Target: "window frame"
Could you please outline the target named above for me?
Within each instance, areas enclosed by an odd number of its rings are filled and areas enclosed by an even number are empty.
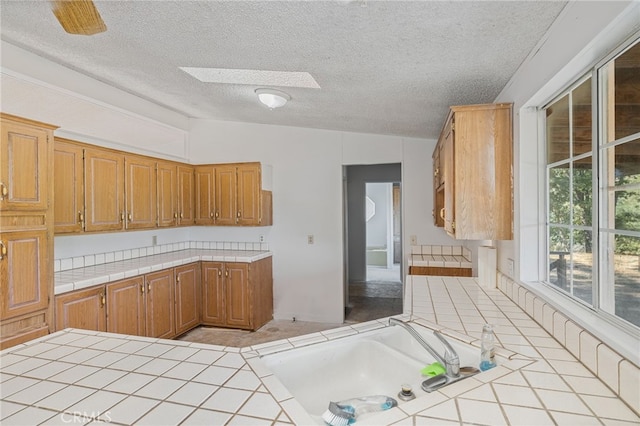
[[[606,66],[633,47],[640,44],[640,31],[618,45],[606,56],[585,69],[578,77],[573,79],[537,108],[539,151],[539,160],[543,173],[541,177],[543,191],[541,203],[541,221],[544,243],[541,249],[539,282],[558,296],[561,304],[565,302],[585,308],[600,318],[620,329],[635,335],[640,335],[640,326],[604,310],[604,304],[615,313],[615,282],[608,284],[605,276],[609,271],[609,266],[602,263],[607,261],[607,247],[600,243],[602,232],[617,234],[617,230],[608,228],[604,232],[601,220],[609,215],[607,201],[608,187],[600,184],[605,172],[603,152],[612,147],[636,140],[640,137],[640,132],[609,142],[605,138],[606,129],[604,112],[606,88],[602,87],[601,75]],[[573,230],[587,230],[591,232],[593,241],[592,260],[592,301],[589,303],[560,288],[550,281],[549,257],[550,253],[550,228],[559,225],[550,223],[550,169],[559,165],[566,164],[570,165],[569,182],[569,191],[573,194],[573,164],[576,160],[592,156],[592,221],[590,227],[574,225],[572,215],[569,226],[558,226],[569,229],[572,248]],[[548,162],[546,122],[546,109],[565,96],[569,96],[569,158],[550,163]],[[573,154],[573,122],[572,117],[573,105],[571,101],[573,91],[590,78],[591,80],[591,112],[592,116],[591,151],[577,156]],[[633,236],[640,236],[640,232],[632,231]],[[567,271],[573,271],[573,260]],[[570,205],[573,212],[573,198],[570,198]],[[569,259],[573,259],[572,251]]]

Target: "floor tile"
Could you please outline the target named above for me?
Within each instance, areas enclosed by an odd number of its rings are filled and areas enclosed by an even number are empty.
[[[562,379],[559,375],[551,373],[534,372],[528,371],[523,371],[522,373],[526,379],[533,388],[549,389],[553,390],[566,391],[571,391],[571,389]]]
[[[240,369],[245,363],[245,359],[239,354],[231,353],[227,353],[214,362],[214,365],[218,366],[234,368]]]
[[[31,405],[44,398],[60,390],[66,386],[64,384],[42,381],[13,394],[7,397],[2,397],[9,401]]]
[[[104,352],[94,349],[81,349],[75,348],[74,347],[75,351],[59,359],[60,361],[64,362],[75,363],[79,364],[96,357],[102,354]]]
[[[33,344],[27,345],[14,351],[13,354],[29,357],[37,357],[42,354],[48,351],[59,348],[59,345],[51,344],[46,342],[42,342],[38,344]]]
[[[153,343],[136,352],[136,355],[155,357],[159,356],[165,353],[173,348],[173,346],[168,344],[163,344]]]
[[[44,359],[32,358],[27,358],[20,361],[10,365],[6,366],[3,365],[3,372],[17,375],[21,375],[44,365],[48,364],[50,361]]]
[[[582,395],[581,397],[586,404],[594,411],[597,416],[605,418],[627,421],[633,421],[640,422],[640,417],[637,415],[623,403],[620,399],[613,397],[605,397],[589,395]]]
[[[29,371],[23,374],[23,376],[38,379],[45,379],[52,376],[69,369],[75,365],[73,364],[55,361],[52,361],[39,367]]]
[[[95,367],[80,365],[74,365],[74,366],[50,377],[48,380],[51,381],[64,383],[71,384],[88,376],[98,371],[100,368]]]
[[[128,341],[118,346],[117,346],[110,350],[114,352],[119,352],[129,354],[134,354],[142,350],[151,344],[151,343],[143,341],[135,340],[128,340]]]
[[[175,347],[159,356],[162,358],[178,360],[180,361],[185,360],[193,355],[199,351],[199,349],[192,348],[186,347]]]
[[[493,402],[497,402],[494,392],[490,384],[487,383],[467,392],[464,393],[459,396],[460,398],[473,399],[483,401]],[[506,387],[509,385],[498,385]],[[510,388],[513,386],[509,386]]]
[[[36,357],[41,358],[53,360],[56,360],[77,351],[77,347],[67,346],[58,346],[55,348],[40,354]]]
[[[454,399],[450,399],[435,405],[421,412],[417,413],[420,416],[427,416],[439,419],[444,419],[459,422],[459,415],[455,400]],[[417,417],[415,421],[418,421]],[[435,425],[435,422],[431,423]]]
[[[497,383],[492,385],[498,397],[499,402],[502,404],[507,404],[525,407],[539,408],[543,408],[535,393],[531,388],[527,387],[516,386],[500,384]]]
[[[467,423],[473,423],[496,426],[501,425],[507,425],[501,410],[499,404],[480,401],[461,399],[457,399],[462,422]]]
[[[201,349],[189,357],[187,361],[195,363],[208,364],[212,364],[225,354],[224,352],[211,350],[205,350]]]
[[[113,352],[105,352],[100,354],[85,361],[84,362],[85,365],[89,365],[99,367],[107,367],[112,364],[126,357],[126,354]]]
[[[0,403],[0,421],[12,415],[21,410],[25,409],[27,406],[20,404],[2,400]]]
[[[155,375],[159,376],[180,364],[180,362],[175,360],[171,360],[159,358],[150,359],[150,360],[136,368],[134,372],[145,374]],[[111,368],[115,368],[117,364],[114,364],[109,367]]]
[[[153,359],[149,357],[134,355],[129,355],[109,365],[109,369],[121,370],[130,372],[135,370],[139,368]]]
[[[15,393],[34,385],[39,382],[39,380],[20,376],[16,376],[8,380],[3,381],[0,387],[0,395],[3,399]]]

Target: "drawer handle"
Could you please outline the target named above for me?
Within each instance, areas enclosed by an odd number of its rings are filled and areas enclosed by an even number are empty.
[[[178,217],[178,213],[174,213],[173,217],[175,218],[173,219],[177,219]]]
[[[181,219],[184,217],[182,211],[179,216]]]
[[[440,216],[442,220],[445,220],[445,215],[444,217],[445,212],[445,208],[441,208],[440,212]]]
[[[214,216],[214,212],[210,212],[210,217],[213,218]]]
[[[121,222],[124,222],[125,218],[125,213],[123,212],[121,212],[121,218],[120,216]]]
[[[215,218],[218,218],[219,216],[219,211],[216,211],[215,214]]]
[[[128,221],[131,222],[132,220],[132,215],[130,212],[128,215]]]
[[[150,292],[151,290],[151,286],[149,282],[147,285],[147,291]]]
[[[104,307],[106,303],[105,293],[101,293],[100,296],[100,307]]]
[[[7,255],[7,249],[5,245],[1,240],[0,243],[0,260],[3,260]]]
[[[218,270],[218,276],[222,276],[222,270]]]
[[[141,293],[144,294],[145,292],[145,288],[144,284],[145,283],[141,284]]]
[[[78,217],[79,221],[81,224],[84,223],[84,217],[83,213],[79,211],[78,213]]]
[[[0,182],[0,200],[4,200],[4,198],[8,196],[8,189],[6,185],[2,182]]]

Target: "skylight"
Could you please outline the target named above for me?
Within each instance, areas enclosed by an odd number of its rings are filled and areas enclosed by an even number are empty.
[[[191,67],[178,67],[183,71],[191,75],[200,81],[208,83],[231,84],[238,84],[264,86],[272,86],[291,87],[320,89],[319,85],[313,77],[307,72],[269,71],[261,70],[239,69],[207,68]]]

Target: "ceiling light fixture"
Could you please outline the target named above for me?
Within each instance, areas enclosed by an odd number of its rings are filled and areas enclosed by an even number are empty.
[[[260,102],[269,108],[272,109],[278,108],[283,106],[292,98],[287,93],[273,89],[264,89],[256,89],[255,92],[257,95]]]

